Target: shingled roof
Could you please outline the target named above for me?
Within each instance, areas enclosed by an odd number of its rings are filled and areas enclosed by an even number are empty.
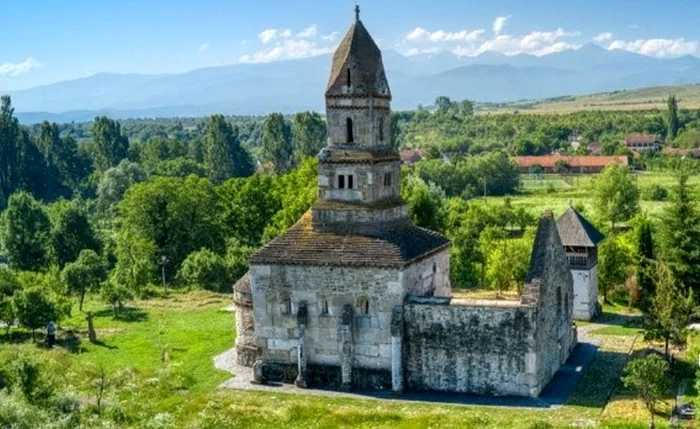
[[[408,223],[380,229],[372,233],[365,232],[360,233],[349,223],[344,232],[319,232],[313,230],[311,222],[311,212],[307,212],[298,222],[284,233],[253,254],[250,259],[251,265],[297,265],[320,266],[393,268],[402,269],[411,263],[432,255],[450,246],[448,239],[438,233],[414,226]]]
[[[557,220],[557,227],[562,242],[564,246],[595,247],[598,243],[604,239],[604,236],[586,219],[572,207],[569,207],[565,213]]]
[[[383,66],[381,52],[362,22],[358,18],[350,28],[336,50],[333,57],[329,82],[327,88],[327,96],[342,86],[337,84],[339,80],[344,81],[346,67],[353,63],[352,76],[353,95],[376,95],[391,96]]]

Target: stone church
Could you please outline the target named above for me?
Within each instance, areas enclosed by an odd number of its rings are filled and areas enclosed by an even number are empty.
[[[251,256],[249,273],[233,286],[237,311],[236,362],[253,368],[255,382],[293,382],[300,387],[319,385],[350,389],[429,390],[494,395],[537,396],[568,357],[576,341],[572,320],[573,286],[565,255],[553,216],[547,212],[540,220],[526,284],[519,302],[493,301],[462,302],[451,298],[449,241],[439,233],[413,226],[407,206],[400,196],[401,172],[399,155],[390,140],[390,106],[392,95],[384,70],[381,53],[356,12],[356,19],[333,55],[331,71],[325,95],[329,143],[318,155],[318,199],[295,225]]]

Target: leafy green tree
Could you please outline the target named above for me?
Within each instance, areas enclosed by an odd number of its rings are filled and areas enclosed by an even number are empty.
[[[97,192],[98,200],[98,208],[110,214],[113,206],[120,201],[127,190],[133,184],[145,181],[147,176],[139,164],[124,159],[118,166],[108,169],[104,174],[98,186]]]
[[[603,294],[604,302],[608,303],[608,293],[611,288],[616,285],[622,284],[626,281],[628,274],[628,266],[631,261],[628,252],[620,242],[617,236],[611,235],[599,245],[599,281]]]
[[[82,311],[85,294],[89,291],[95,291],[99,290],[101,283],[107,279],[107,269],[103,260],[94,250],[83,250],[75,261],[67,264],[63,269],[61,273],[62,280],[70,291],[79,295],[79,310]]]
[[[4,208],[10,196],[20,185],[20,179],[17,167],[20,161],[19,147],[20,131],[19,121],[14,116],[14,110],[9,96],[2,96],[0,99],[0,203],[0,207]]]
[[[685,173],[680,173],[678,177],[678,185],[671,193],[670,202],[664,209],[660,226],[660,234],[662,246],[663,259],[667,262],[677,281],[681,283],[686,290],[692,289],[697,296],[700,291],[700,216],[698,212],[697,205],[692,195],[690,187],[687,182],[689,176]]]
[[[226,264],[231,277],[235,281],[242,277],[249,269],[248,261],[255,248],[241,243],[235,239],[230,239],[227,244]]]
[[[669,140],[675,139],[678,133],[679,127],[678,109],[677,102],[675,95],[669,95],[667,103],[668,105],[668,132],[667,136]]]
[[[449,97],[445,96],[438,96],[435,101],[435,105],[438,111],[439,112],[443,113],[447,112],[451,109],[453,104],[451,99]]]
[[[17,192],[10,197],[8,207],[3,217],[2,240],[5,246],[10,267],[21,270],[40,271],[47,267],[49,262],[49,249],[51,225],[48,215],[42,206],[29,194],[25,192]]]
[[[201,287],[205,289],[220,292],[228,292],[232,284],[232,279],[225,261],[222,257],[207,249],[201,249],[190,254],[183,263],[178,273],[178,277],[180,281],[187,285]]]
[[[79,206],[77,202],[70,202],[61,204],[53,211],[51,233],[51,246],[54,259],[60,270],[68,263],[76,260],[83,249],[88,249],[96,251],[101,251],[101,243],[94,228],[91,223],[86,210]]]
[[[528,270],[530,254],[530,247],[525,239],[506,239],[500,240],[494,244],[489,252],[487,274],[491,280],[492,284],[498,291],[499,296],[505,291],[514,288],[520,289],[524,282]]]
[[[293,119],[291,129],[294,152],[299,161],[301,157],[315,157],[326,144],[326,139],[327,133],[325,120],[316,112],[303,112],[295,115]]]
[[[62,138],[57,124],[44,121],[40,127],[40,133],[37,142],[37,146],[42,155],[48,170],[54,170],[57,172],[49,175],[58,177],[55,184],[56,190],[53,192],[57,195],[68,196],[78,190],[79,185],[91,172],[91,163],[89,158],[80,152],[76,141],[73,137],[69,136]]]
[[[636,242],[637,246],[636,251],[636,272],[637,284],[642,294],[640,302],[640,307],[644,313],[648,313],[655,293],[655,288],[652,275],[654,256],[654,246],[651,223],[647,219],[643,219],[636,229]]]
[[[594,191],[595,207],[600,217],[610,222],[613,230],[617,222],[628,220],[638,212],[639,208],[639,191],[635,184],[632,176],[627,167],[611,164],[604,168],[600,175],[595,179],[594,186]]]
[[[117,283],[113,281],[108,281],[102,286],[100,295],[103,301],[112,306],[114,318],[120,318],[121,314],[126,302],[134,298],[134,294],[133,290],[122,284]]]
[[[672,341],[677,344],[684,344],[685,340],[684,330],[690,321],[694,308],[694,300],[692,291],[688,294],[678,282],[669,268],[664,263],[658,263],[655,275],[656,292],[652,300],[650,310],[645,319],[645,336],[649,339],[662,339],[665,343],[665,353],[668,357],[669,342]]]
[[[93,148],[93,160],[96,167],[99,171],[104,171],[119,164],[122,160],[126,158],[129,148],[129,142],[127,137],[122,134],[121,125],[118,121],[110,119],[105,116],[99,116],[95,118],[91,131]]]
[[[268,116],[263,125],[263,131],[261,154],[264,160],[272,164],[276,172],[281,173],[285,173],[289,171],[293,168],[295,163],[294,155],[294,146],[292,143],[290,128],[281,113],[273,113]]]
[[[121,229],[115,237],[116,245],[115,253],[116,259],[116,264],[110,275],[109,287],[113,289],[118,286],[123,287],[139,295],[143,287],[154,281],[157,273],[156,256],[158,249],[155,243],[146,238],[140,236],[128,229]],[[109,290],[104,296],[121,295],[121,290]],[[107,300],[111,304],[117,302]]]
[[[22,288],[14,273],[10,270],[4,269],[0,271],[0,321],[4,324],[7,335],[15,321],[16,315],[12,299],[14,294]]]
[[[411,175],[406,175],[401,188],[401,193],[408,206],[414,223],[418,226],[437,231],[442,231],[444,227],[444,211],[443,206],[445,198],[444,192],[438,186],[431,182],[427,183],[417,176]]]
[[[49,291],[35,288],[21,290],[14,294],[13,303],[19,325],[31,330],[33,339],[35,339],[35,330],[44,328],[51,321],[58,322],[63,315],[62,311],[55,301],[51,297]]]
[[[655,354],[650,354],[644,358],[631,360],[624,368],[624,374],[621,379],[626,388],[634,389],[640,396],[650,414],[650,428],[654,427],[654,419],[658,402],[662,401],[668,394],[671,386],[671,381],[670,370],[668,362]]]
[[[237,127],[232,127],[223,115],[214,115],[209,117],[206,124],[205,139],[205,166],[210,180],[215,183],[220,183],[232,177],[247,177],[253,174],[255,170],[254,165],[249,153],[242,147],[239,141],[239,131]]]

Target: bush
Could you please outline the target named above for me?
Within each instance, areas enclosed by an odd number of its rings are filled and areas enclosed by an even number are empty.
[[[646,188],[643,195],[644,199],[651,201],[665,201],[668,196],[668,190],[660,184],[654,184],[647,188]]]
[[[197,286],[209,290],[219,292],[230,291],[232,281],[228,268],[224,259],[208,249],[202,249],[188,255],[181,267],[178,273],[178,279],[185,284],[191,286]]]
[[[42,290],[34,288],[17,292],[13,298],[13,303],[18,321],[20,325],[32,331],[33,337],[36,330],[44,327],[51,321],[57,322],[65,315],[70,314],[70,308],[65,305],[65,301],[58,303],[46,292]]]

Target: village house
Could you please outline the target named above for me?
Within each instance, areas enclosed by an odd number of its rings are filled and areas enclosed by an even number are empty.
[[[572,155],[572,156],[557,154],[552,155],[538,156],[525,156],[513,157],[513,159],[519,167],[520,172],[524,174],[538,172],[539,174],[562,173],[598,173],[603,170],[606,166],[612,164],[628,166],[629,162],[627,156],[614,156]]]
[[[633,133],[628,135],[621,141],[621,145],[634,152],[639,152],[649,150],[658,150],[662,147],[657,136],[651,134]]]

